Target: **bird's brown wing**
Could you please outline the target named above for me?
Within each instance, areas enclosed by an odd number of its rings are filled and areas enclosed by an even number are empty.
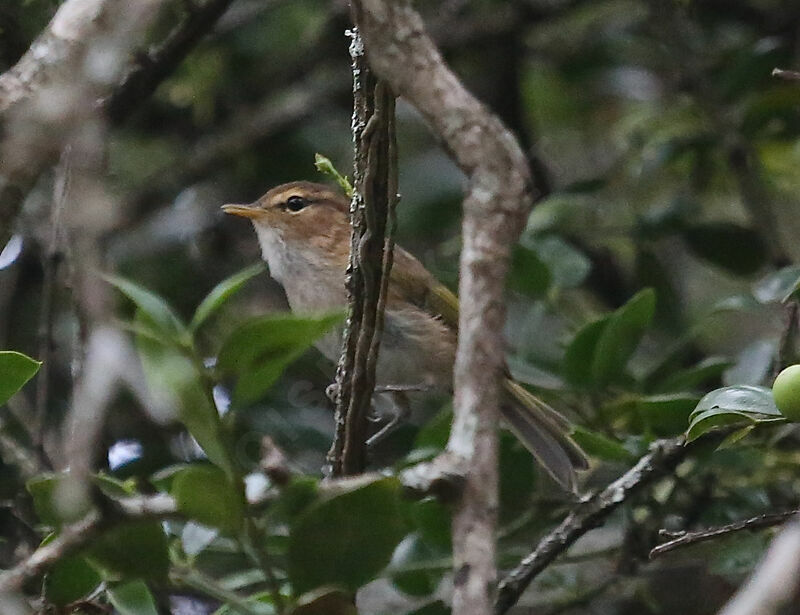
[[[571,428],[567,420],[559,413],[515,381],[507,370],[503,384],[505,400],[501,407],[503,417],[510,428],[548,473],[565,489],[574,492],[576,483],[575,470],[588,468],[588,462],[584,453],[570,436]],[[459,301],[456,295],[432,276],[416,258],[398,246],[395,250],[395,259],[400,267],[392,269],[390,299],[394,292],[396,300],[403,297],[430,314],[439,318],[454,331],[458,330]],[[402,276],[398,274],[398,270],[404,271]]]

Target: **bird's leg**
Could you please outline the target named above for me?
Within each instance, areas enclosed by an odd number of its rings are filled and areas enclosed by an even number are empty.
[[[390,388],[387,392],[392,402],[394,412],[389,421],[367,440],[367,447],[371,449],[381,442],[393,432],[400,425],[407,419],[410,414],[410,405],[409,400],[404,390],[398,390],[398,388]]]

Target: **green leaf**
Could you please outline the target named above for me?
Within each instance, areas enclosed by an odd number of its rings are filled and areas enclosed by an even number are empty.
[[[584,282],[591,270],[591,262],[585,255],[559,236],[553,235],[535,239],[528,244],[534,249],[538,257],[548,269],[552,280],[552,284],[560,288],[575,288]]]
[[[607,384],[623,373],[628,361],[638,345],[654,314],[655,306],[655,292],[651,289],[643,289],[611,315],[597,342],[592,363],[592,377],[594,382],[599,385]]]
[[[672,394],[654,395],[636,399],[636,408],[650,432],[663,437],[676,435],[683,432],[690,415],[698,401],[698,396],[682,393]]]
[[[312,505],[296,518],[291,525],[288,552],[288,567],[289,577],[296,592],[302,593],[324,585],[334,585],[353,591],[372,579],[389,563],[393,550],[404,534],[404,526],[400,512],[400,484],[395,478],[376,478],[368,481],[362,480],[352,481],[352,489],[340,484],[343,491]]]
[[[162,579],[166,576],[169,566],[167,538],[159,521],[135,521],[122,524],[111,529],[93,543],[86,555],[89,560],[102,571],[106,578],[143,578]]]
[[[683,231],[688,246],[696,255],[713,264],[739,275],[750,275],[757,272],[767,262],[768,252],[765,244],[759,233],[752,229],[728,222],[715,222],[695,225]]]
[[[190,338],[185,325],[163,298],[133,282],[117,276],[109,275],[104,275],[103,278],[118,289],[131,300],[142,314],[146,316],[147,324],[152,324],[158,332],[166,336],[170,340],[181,345],[186,345]]]
[[[508,280],[509,287],[517,291],[533,297],[542,297],[550,287],[551,281],[551,275],[547,266],[533,250],[517,245],[512,252],[512,258]]]
[[[4,404],[32,378],[39,370],[41,363],[21,353],[13,351],[0,351],[0,405]]]
[[[413,596],[428,596],[436,590],[441,579],[443,571],[421,570],[413,569],[415,565],[436,559],[436,555],[420,537],[418,533],[413,533],[408,535],[400,542],[395,550],[390,563],[391,579],[393,584],[404,593]],[[411,570],[401,570],[404,568],[411,568]]]
[[[692,441],[715,427],[743,422],[759,423],[770,422],[784,422],[785,420],[775,405],[772,394],[771,389],[762,386],[744,385],[738,385],[719,389],[709,393],[701,399],[690,416],[690,423],[687,433],[687,441]]]
[[[428,546],[440,554],[446,554],[451,552],[452,546],[451,514],[448,508],[440,501],[432,497],[427,497],[421,500],[413,502],[409,505],[410,516],[414,527]]]
[[[107,587],[107,592],[109,600],[120,615],[159,615],[155,600],[147,586],[142,580],[136,580]]]
[[[244,516],[244,507],[241,493],[231,482],[224,471],[217,467],[206,464],[196,464],[183,469],[174,477],[171,492],[177,503],[178,510],[189,518],[205,525],[218,528],[224,532],[236,533],[241,527]]]
[[[335,167],[330,159],[316,152],[315,157],[315,168],[322,173],[331,176],[343,190],[348,198],[352,198],[354,190],[348,178],[340,173]]]
[[[222,468],[230,469],[231,463],[221,426],[218,412],[207,392],[209,385],[199,371],[199,367],[175,347],[163,344],[147,336],[137,335],[136,343],[146,380],[153,396],[161,406],[178,410],[178,417],[198,443],[211,461]]]
[[[769,274],[754,284],[752,289],[753,295],[760,303],[765,303],[784,302],[795,293],[800,285],[800,266],[788,266]]]
[[[711,380],[715,380],[721,377],[724,371],[733,365],[732,361],[726,358],[714,357],[708,357],[692,367],[674,372],[668,375],[659,383],[654,386],[654,390],[658,392],[683,391],[690,391],[706,383]]]
[[[101,583],[102,579],[95,569],[88,563],[84,557],[77,555],[72,555],[59,560],[48,572],[44,580],[44,594],[47,601],[58,606],[64,606],[80,599],[88,595]]]
[[[287,523],[307,509],[311,504],[317,500],[319,492],[319,485],[317,479],[310,476],[294,476],[288,484],[281,489],[279,497],[271,509],[271,513],[275,518]]]
[[[536,482],[536,471],[532,457],[529,452],[521,442],[509,432],[503,431],[500,438],[499,472],[500,476],[499,493],[499,520],[504,523],[510,521],[530,508],[532,495]]]
[[[263,262],[255,265],[248,267],[224,280],[217,284],[202,301],[195,311],[189,326],[190,332],[195,332],[204,322],[224,305],[228,299],[240,290],[246,282],[266,270]]]
[[[218,357],[218,366],[221,370],[236,373],[239,377],[233,393],[234,404],[243,405],[256,401],[273,385],[286,367],[312,345],[315,341],[328,332],[343,319],[343,314],[338,312],[319,316],[296,316],[284,313],[268,315],[246,323],[233,332],[223,345]]]
[[[575,426],[571,435],[577,444],[589,455],[606,461],[623,462],[630,462],[636,457],[622,445],[623,444],[600,433],[592,431],[581,426]]]
[[[32,497],[34,508],[40,521],[47,526],[55,528],[61,527],[63,524],[77,521],[85,516],[91,508],[90,501],[69,497],[74,493],[69,482],[77,480],[65,473],[57,474],[47,473],[31,478],[25,485]]]
[[[567,346],[562,364],[563,377],[572,385],[578,387],[587,387],[593,383],[592,374],[592,365],[597,345],[610,319],[610,315],[584,325],[580,328]]]

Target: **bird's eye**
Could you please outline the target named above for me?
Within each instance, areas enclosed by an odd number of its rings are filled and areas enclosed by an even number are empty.
[[[293,212],[299,211],[309,204],[305,198],[295,195],[288,198],[286,204],[287,209]]]

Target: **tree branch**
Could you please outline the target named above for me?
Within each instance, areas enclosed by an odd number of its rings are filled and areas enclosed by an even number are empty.
[[[104,102],[104,107],[112,124],[118,124],[125,120],[177,67],[202,38],[209,32],[217,21],[225,12],[234,0],[209,0],[202,5],[192,9],[184,21],[175,27],[158,47],[138,56],[138,64],[129,71],[122,81]]]
[[[800,523],[796,522],[791,523],[775,538],[763,559],[748,581],[742,585],[731,601],[721,610],[719,615],[776,615],[795,611],[800,592]]]
[[[24,198],[44,168],[54,161],[67,141],[75,118],[71,104],[88,98],[82,92],[90,92],[92,101],[104,100],[110,118],[118,124],[145,99],[176,67],[192,48],[213,25],[232,0],[210,0],[189,15],[145,61],[129,72],[122,82],[118,83],[119,74],[164,0],[144,0],[134,3],[117,3],[106,0],[66,0],[49,24],[15,66],[0,76],[0,119],[5,125],[6,133],[0,158],[0,246],[4,246],[10,236],[10,229]],[[87,59],[101,55],[108,73],[89,74]],[[62,109],[54,109],[51,101],[63,101]]]
[[[602,490],[582,502],[554,529],[541,540],[534,551],[523,559],[517,567],[507,574],[498,587],[498,594],[493,611],[499,615],[504,613],[512,607],[535,577],[588,531],[600,525],[617,508],[645,486],[668,473],[687,455],[692,446],[685,446],[683,437],[656,441],[651,446],[650,451],[622,476]]]
[[[654,547],[649,554],[651,560],[667,552],[686,546],[715,539],[722,536],[744,530],[754,530],[772,527],[782,524],[798,513],[800,509],[775,513],[759,515],[748,519],[713,528],[691,532],[672,533],[662,530],[660,535],[669,537],[673,539]]]
[[[405,0],[363,0],[353,3],[360,9],[367,56],[375,73],[418,109],[470,182],[464,201],[463,244],[461,259],[459,340],[454,375],[455,393],[453,426],[447,449],[450,456],[467,460],[468,473],[463,494],[454,512],[453,525],[455,581],[452,612],[460,614],[485,613],[491,610],[493,584],[496,577],[495,542],[497,499],[497,411],[500,399],[499,385],[504,361],[503,327],[505,316],[503,293],[511,246],[516,242],[532,203],[533,189],[525,155],[509,131],[469,92],[447,66],[425,29],[421,18]]]
[[[352,60],[354,104],[352,123],[354,146],[354,189],[351,206],[351,252],[347,280],[350,309],[341,358],[337,372],[336,432],[330,455],[334,476],[361,473],[366,465],[366,440],[368,420],[375,383],[375,373],[392,261],[394,210],[397,194],[394,123],[394,97],[385,83],[374,78],[364,55],[364,48],[358,28],[361,18],[358,8],[354,3],[353,17],[357,27],[351,32],[350,52]]]

